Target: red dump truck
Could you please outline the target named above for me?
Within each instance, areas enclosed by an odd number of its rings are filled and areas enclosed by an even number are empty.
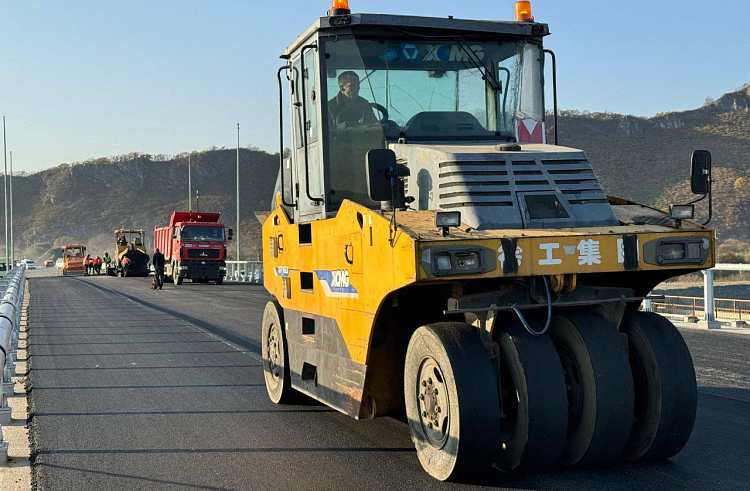
[[[195,282],[208,282],[212,280],[218,285],[222,283],[226,273],[226,263],[227,241],[232,239],[232,229],[226,229],[219,221],[220,213],[190,212],[173,212],[168,227],[154,227],[154,245],[165,255],[165,276],[179,286],[185,278],[191,279]]]

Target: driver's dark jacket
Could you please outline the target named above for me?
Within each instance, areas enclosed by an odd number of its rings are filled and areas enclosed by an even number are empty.
[[[370,102],[360,96],[355,100],[351,100],[340,92],[328,102],[328,109],[331,120],[335,127],[346,123],[355,124],[353,123],[366,124],[376,123],[377,119],[374,113]]]

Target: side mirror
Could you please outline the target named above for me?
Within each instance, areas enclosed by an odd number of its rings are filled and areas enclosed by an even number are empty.
[[[370,149],[366,155],[367,186],[369,197],[374,201],[389,201],[393,200],[392,179],[396,177],[389,175],[397,166],[395,153],[389,149]]]
[[[694,194],[704,195],[708,193],[710,188],[711,166],[711,152],[704,150],[695,150],[692,155],[691,162],[691,189]]]
[[[227,230],[227,240],[229,241],[233,240],[233,230],[234,229],[230,228],[228,229]]]

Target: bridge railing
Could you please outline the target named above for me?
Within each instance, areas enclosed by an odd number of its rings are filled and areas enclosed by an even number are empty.
[[[226,281],[232,281],[245,282],[257,284],[263,284],[263,268],[262,261],[226,261],[227,272],[226,273]]]
[[[5,461],[7,457],[8,446],[7,442],[3,441],[1,425],[11,423],[11,409],[8,404],[8,397],[14,394],[14,383],[12,378],[15,374],[15,364],[17,357],[22,308],[25,288],[25,264],[19,267],[11,269],[0,281],[0,291],[2,295],[0,302],[0,366],[2,370],[2,381],[0,389],[0,460]]]

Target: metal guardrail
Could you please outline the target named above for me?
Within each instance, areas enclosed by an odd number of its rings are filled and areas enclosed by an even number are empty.
[[[3,441],[1,425],[11,423],[11,409],[8,404],[8,397],[14,394],[14,383],[12,378],[15,374],[15,363],[17,359],[17,354],[26,276],[25,272],[26,266],[22,265],[9,271],[0,281],[0,292],[3,292],[0,301],[0,367],[2,367],[2,380],[0,394],[0,460],[7,461],[8,443]]]
[[[652,300],[650,310],[657,313],[663,314],[695,317],[703,320],[706,316],[704,298],[687,296],[664,295],[664,300]],[[716,320],[729,321],[750,321],[750,300],[746,300],[713,298],[713,315]]]
[[[263,265],[262,261],[226,261],[227,270],[226,277],[226,281],[232,281],[245,282],[257,284],[263,284]]]

